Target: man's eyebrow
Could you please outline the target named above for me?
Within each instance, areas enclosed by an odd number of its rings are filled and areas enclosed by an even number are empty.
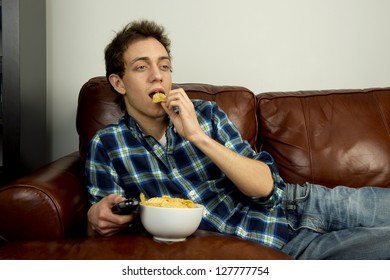
[[[130,61],[130,63],[131,65],[139,61],[148,61],[152,60],[148,57],[138,57]],[[170,57],[168,56],[161,56],[157,59],[160,61],[165,60],[169,60],[170,62]]]
[[[161,60],[169,60],[170,61],[171,60],[169,56],[162,56],[158,59]]]

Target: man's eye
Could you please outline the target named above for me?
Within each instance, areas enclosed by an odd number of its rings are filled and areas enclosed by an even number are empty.
[[[171,71],[171,66],[169,65],[162,65],[161,68],[163,71]]]
[[[137,72],[138,71],[141,71],[146,69],[146,66],[142,65],[140,65],[136,67]]]

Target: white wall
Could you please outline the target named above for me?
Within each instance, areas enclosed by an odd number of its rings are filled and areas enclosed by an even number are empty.
[[[78,149],[78,140],[75,128],[75,115],[79,90],[83,83],[91,77],[105,74],[103,55],[104,48],[117,31],[131,20],[143,18],[155,20],[165,26],[173,42],[172,50],[175,82],[196,82],[246,86],[254,92],[314,89],[382,87],[390,85],[390,1],[386,0],[252,0],[164,0],[47,0],[48,93],[49,134],[51,145],[51,159],[55,159]]]

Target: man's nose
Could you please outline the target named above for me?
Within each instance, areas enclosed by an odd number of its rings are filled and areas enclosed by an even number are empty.
[[[151,75],[153,80],[157,80],[161,81],[163,77],[162,72],[162,71],[158,65],[156,65],[151,68],[152,70],[152,71]]]

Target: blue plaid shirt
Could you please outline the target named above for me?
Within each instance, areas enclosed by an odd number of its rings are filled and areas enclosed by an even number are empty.
[[[274,181],[274,189],[272,194],[265,198],[256,198],[245,196],[224,174],[213,162],[191,143],[177,133],[171,122],[166,131],[166,145],[162,146],[157,140],[143,132],[135,120],[127,114],[117,124],[108,126],[100,130],[90,142],[86,163],[87,186],[89,193],[89,200],[91,204],[112,193],[122,196],[139,197],[141,191],[148,197],[153,197],[166,195],[188,199],[200,204],[204,205],[205,209],[200,228],[237,236],[264,244],[279,249],[287,242],[288,228],[282,205],[282,196],[284,188],[284,183],[278,173],[272,157],[266,152],[256,153],[247,142],[242,139],[240,134],[224,112],[213,102],[195,100],[193,101],[200,125],[205,133],[228,148],[244,156],[265,162],[271,169]]]

